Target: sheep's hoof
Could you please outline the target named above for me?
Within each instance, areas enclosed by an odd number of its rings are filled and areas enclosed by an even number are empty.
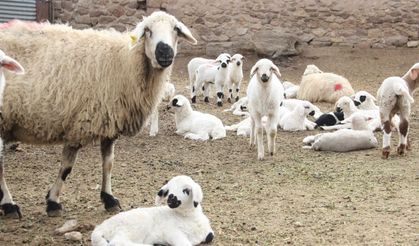
[[[118,199],[117,199],[111,195],[105,192],[101,191],[100,197],[105,206],[105,209],[109,212],[113,213],[114,212],[119,212],[121,209],[120,203],[119,203]]]
[[[230,101],[232,101],[230,97],[226,100],[230,103],[232,102]]]
[[[47,207],[46,211],[49,217],[59,217],[61,216],[63,212],[63,208],[62,205],[54,201],[48,200],[47,201]]]
[[[217,106],[220,107],[224,106],[223,105],[223,103],[224,102],[221,101],[217,102]]]
[[[4,217],[7,219],[21,219],[22,217],[22,215],[20,211],[20,207],[18,205],[9,203],[8,203],[1,205],[1,209],[2,209],[4,213]]]
[[[205,97],[204,100],[205,103],[209,103],[209,97]]]
[[[193,102],[191,103],[196,103],[196,96],[193,96],[191,100]]]
[[[235,99],[236,102],[239,101],[239,97],[238,95]]]
[[[382,150],[382,155],[383,159],[388,159],[390,152],[390,147],[384,147]]]
[[[405,155],[406,149],[406,145],[402,144],[399,146],[398,145],[397,152],[399,155]]]

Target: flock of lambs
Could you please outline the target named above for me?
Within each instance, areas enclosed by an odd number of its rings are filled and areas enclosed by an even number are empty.
[[[15,141],[37,144],[64,144],[61,167],[57,179],[46,196],[47,212],[49,216],[61,216],[62,208],[59,199],[64,182],[72,170],[79,149],[95,141],[100,141],[103,166],[102,188],[100,195],[106,210],[113,212],[121,209],[120,203],[112,193],[111,180],[115,140],[120,136],[132,136],[138,133],[151,118],[150,136],[158,134],[158,118],[157,107],[164,97],[169,101],[169,107],[174,110],[177,133],[194,140],[220,139],[226,136],[226,130],[234,130],[239,135],[250,136],[250,147],[257,145],[257,158],[261,160],[265,154],[263,137],[266,133],[269,154],[274,155],[278,127],[286,131],[312,130],[318,128],[337,131],[308,136],[304,140],[304,148],[342,152],[376,147],[378,143],[372,131],[383,129],[383,156],[387,158],[390,151],[390,138],[393,130],[399,133],[400,141],[397,151],[402,155],[409,147],[408,135],[410,108],[413,102],[412,93],[419,85],[419,62],[412,66],[403,77],[392,77],[385,79],[377,94],[378,107],[374,96],[364,91],[354,92],[348,80],[336,74],[323,72],[314,65],[309,65],[303,75],[299,86],[282,80],[279,68],[270,59],[261,59],[252,67],[246,97],[239,98],[243,73],[244,57],[239,54],[231,55],[223,53],[215,59],[193,58],[188,65],[191,95],[191,102],[185,96],[175,95],[175,88],[169,81],[179,38],[196,45],[196,40],[185,25],[174,17],[164,12],[155,12],[141,21],[131,33],[121,33],[114,30],[73,30],[70,26],[13,21],[0,26],[0,99],[2,110],[0,129],[1,139],[6,142]],[[167,200],[168,206],[133,210],[118,214],[97,227],[92,236],[92,244],[97,245],[136,243],[182,245],[193,245],[212,242],[214,234],[200,206],[203,197],[201,187],[188,177],[180,176],[174,178],[157,193],[157,202]],[[247,117],[236,125],[226,126],[216,116],[192,110],[191,103],[197,103],[199,94],[204,94],[204,102],[209,102],[211,86],[215,85],[217,105],[222,107],[226,92],[227,101],[234,103],[228,111]],[[2,160],[0,166],[0,205],[6,217],[21,218],[20,207],[14,202],[6,184]],[[321,101],[336,103],[336,112],[323,113],[312,103]],[[8,70],[20,75],[4,76],[3,70]]]

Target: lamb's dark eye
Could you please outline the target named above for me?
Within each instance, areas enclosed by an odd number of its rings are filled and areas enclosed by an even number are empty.
[[[183,193],[187,194],[189,197],[190,191],[190,190],[186,188],[183,190]]]

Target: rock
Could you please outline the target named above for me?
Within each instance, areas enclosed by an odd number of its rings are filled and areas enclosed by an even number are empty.
[[[74,20],[79,24],[91,24],[91,19],[89,15],[81,15],[83,16],[78,15],[76,16],[75,16]]]
[[[301,52],[298,48],[300,42],[301,41],[294,36],[283,32],[279,30],[262,30],[254,33],[252,38],[252,42],[253,42],[255,46],[255,50],[258,55],[265,56],[269,57],[274,59],[283,56],[297,55]]]
[[[419,41],[408,41],[407,43],[407,47],[412,48],[418,47],[419,45]]]
[[[408,41],[408,38],[406,36],[402,36],[398,35],[399,36],[395,36],[385,37],[384,40],[385,44],[392,45],[397,47],[401,47],[405,45]]]
[[[61,227],[56,229],[55,232],[57,234],[63,234],[68,232],[73,231],[77,228],[77,224],[78,224],[77,220],[73,219],[74,220],[69,220],[64,223]]]
[[[64,237],[68,240],[76,242],[78,242],[82,240],[82,235],[81,233],[77,231],[72,231],[74,232],[69,232],[64,234]]]
[[[116,21],[116,18],[112,16],[100,16],[98,21],[99,21],[100,24],[107,24],[113,22],[115,19]]]

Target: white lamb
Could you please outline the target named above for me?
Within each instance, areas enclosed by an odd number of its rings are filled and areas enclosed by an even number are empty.
[[[177,129],[176,133],[182,135],[186,138],[194,140],[207,140],[211,137],[213,139],[218,139],[226,137],[226,131],[220,119],[215,116],[193,110],[187,98],[181,95],[176,95],[172,100],[168,107],[174,109],[175,113],[175,120]]]
[[[204,64],[198,67],[195,72],[196,73],[195,77],[195,81],[192,87],[192,100],[191,98],[192,103],[196,103],[196,93],[198,89],[202,87],[205,96],[204,101],[209,103],[209,84],[215,83],[217,94],[217,105],[222,107],[222,98],[224,97],[223,90],[224,84],[228,77],[228,64],[230,61],[230,57],[224,56],[220,56],[216,61],[216,65],[212,64]]]
[[[287,81],[286,80],[283,84],[285,92],[285,98],[289,99],[298,97],[297,96],[298,91],[300,87],[301,86],[296,85],[291,82]]]
[[[202,243],[210,243],[214,237],[214,233],[211,227],[208,219],[202,210],[201,204],[203,197],[202,188],[188,176],[176,176],[160,189],[156,197],[156,203],[157,207],[143,208],[139,208],[120,213],[106,220],[95,228],[91,236],[92,246],[122,245],[162,245],[187,246],[198,245]],[[167,206],[160,206],[161,202],[167,198]]]
[[[384,134],[383,139],[383,145],[382,154],[384,158],[388,158],[390,152],[391,134],[391,120],[396,113],[400,113],[399,134],[399,143],[397,151],[399,155],[403,155],[409,147],[408,135],[409,127],[409,121],[411,110],[411,105],[414,101],[412,95],[419,85],[419,63],[415,63],[403,77],[390,77],[384,80],[377,93],[377,98],[379,103],[379,107]]]
[[[326,151],[343,152],[366,149],[378,147],[378,142],[373,133],[369,128],[367,121],[368,120],[365,116],[361,114],[355,113],[353,118],[351,124],[352,129],[342,129],[334,132],[328,133],[323,133],[308,137],[304,138],[303,143],[309,145],[302,148],[317,150],[315,151]]]
[[[377,110],[380,108],[374,103],[376,102],[376,98],[369,93],[365,91],[359,91],[350,97],[353,99],[355,105],[358,109],[365,110]]]
[[[154,112],[153,110],[151,117],[150,115],[150,122],[151,120],[150,126],[150,130],[149,135],[151,136],[155,136],[157,135],[159,130],[158,119],[158,108],[156,108]],[[166,84],[164,86],[164,92],[163,96],[162,101],[167,102],[169,102],[171,98],[175,95],[175,87],[172,83],[168,82],[166,82]]]
[[[227,109],[222,112],[229,112],[233,111],[233,115],[242,116],[249,116],[249,113],[247,112],[248,98],[246,97],[242,97],[236,102],[228,109]]]
[[[305,122],[308,121],[306,117],[309,115],[313,116],[315,112],[309,103],[301,104],[296,106],[293,110],[289,110],[285,107],[280,107],[280,113],[279,126],[285,131],[297,131],[310,130],[314,130],[315,125],[312,121],[312,124]]]
[[[229,72],[227,83],[228,92],[229,94],[227,99],[230,104],[233,100],[233,96],[235,90],[236,93],[235,101],[237,102],[239,99],[239,94],[243,77],[243,63],[245,59],[243,55],[239,54],[234,54],[231,58],[231,60],[228,66]]]
[[[243,136],[247,137],[250,136],[251,130],[251,120],[250,116],[248,117],[236,124],[234,124],[230,126],[225,126],[225,129],[228,131],[233,131],[237,132],[237,136]],[[267,117],[265,116],[263,117],[262,118],[262,125],[265,129],[266,125]]]
[[[255,145],[257,139],[258,159],[263,160],[264,156],[263,133],[262,117],[267,116],[266,128],[268,143],[268,150],[271,156],[275,153],[275,141],[277,133],[277,128],[279,117],[279,108],[281,103],[284,98],[284,89],[282,84],[279,79],[281,75],[278,67],[269,59],[261,59],[252,67],[250,75],[251,78],[247,89],[248,103],[248,107],[251,119],[250,147]]]
[[[230,59],[231,56],[227,53],[222,53],[215,59],[210,59],[199,57],[194,58],[189,62],[187,66],[190,84],[191,96],[192,99],[193,95],[191,94],[195,93],[195,95],[200,94],[197,92],[202,92],[201,89],[194,86],[196,78],[196,70],[197,70],[199,66],[206,64],[214,65],[218,65],[218,61],[225,58]]]
[[[295,107],[299,105],[303,105],[303,106],[308,104],[314,111],[314,115],[311,115],[315,118],[313,119],[318,119],[323,113],[318,107],[310,102],[305,100],[293,99],[284,99],[282,102],[282,106],[283,106],[290,110],[290,111],[294,109]]]

